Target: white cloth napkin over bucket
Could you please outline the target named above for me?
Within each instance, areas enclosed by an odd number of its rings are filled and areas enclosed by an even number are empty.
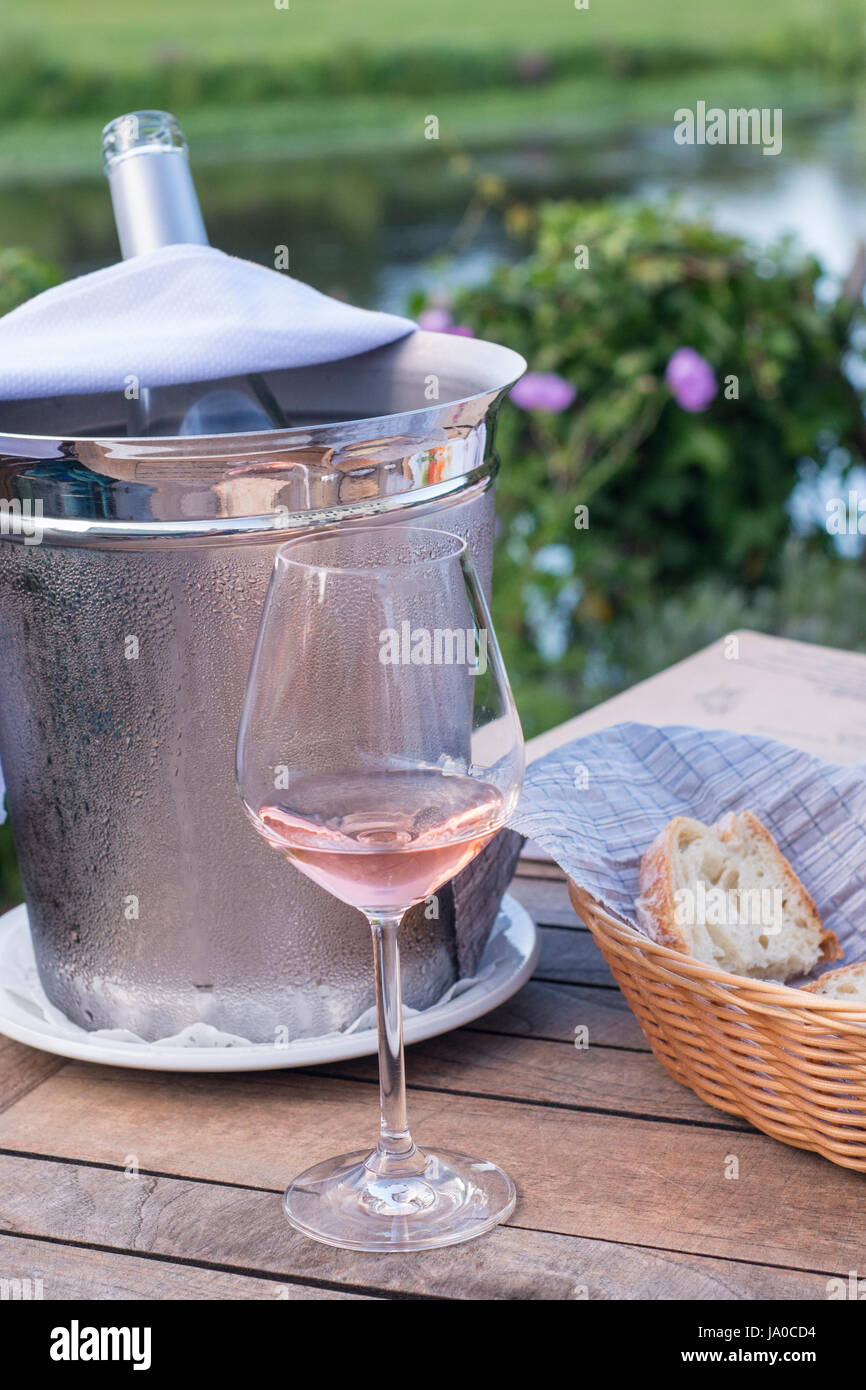
[[[130,374],[153,388],[314,365],[349,357],[392,343],[417,327],[410,319],[346,305],[285,274],[229,255],[209,246],[185,244],[167,246],[51,288],[0,318],[0,399],[9,400],[121,390]]]

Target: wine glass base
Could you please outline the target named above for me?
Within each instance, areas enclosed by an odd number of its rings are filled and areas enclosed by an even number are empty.
[[[511,1179],[495,1164],[436,1149],[419,1153],[419,1172],[406,1177],[384,1176],[368,1166],[376,1157],[365,1151],[343,1156],[315,1165],[295,1179],[284,1194],[283,1207],[292,1227],[317,1241],[340,1248],[373,1252],[425,1250],[456,1244],[481,1235],[509,1217],[515,1206],[517,1192]]]

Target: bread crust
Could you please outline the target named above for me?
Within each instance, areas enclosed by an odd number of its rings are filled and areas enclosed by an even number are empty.
[[[678,815],[657,836],[642,856],[639,877],[639,897],[634,905],[639,925],[649,938],[666,947],[690,954],[689,943],[676,921],[671,868],[673,846],[683,825],[687,823],[688,818]]]
[[[858,962],[826,972],[818,979],[802,986],[803,991],[822,995],[827,994],[826,986],[836,981],[842,977],[855,976],[859,974],[866,974],[866,963]],[[832,995],[828,997],[839,997]]]
[[[642,855],[639,877],[639,895],[635,907],[638,924],[648,937],[662,945],[691,955],[690,944],[676,920],[672,868],[673,850],[683,826],[700,823],[688,817],[678,816],[671,820]],[[792,891],[801,896],[819,934],[821,956],[824,961],[841,960],[843,953],[836,934],[824,925],[813,899],[779,848],[773,836],[753,812],[746,811],[739,813],[755,836],[761,838],[776,861],[781,875]],[[732,838],[737,817],[732,813],[728,813],[710,827],[724,843]]]

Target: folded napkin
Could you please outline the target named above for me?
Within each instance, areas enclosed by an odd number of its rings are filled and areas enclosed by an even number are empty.
[[[529,766],[512,826],[544,848],[571,878],[612,913],[637,927],[634,911],[641,855],[660,830],[677,814],[712,823],[728,811],[751,810],[765,823],[813,897],[825,924],[839,935],[845,965],[866,959],[866,764],[842,768],[767,738],[678,726],[664,728],[628,722],[569,743]]]
[[[130,374],[150,388],[311,365],[348,357],[388,344],[416,329],[409,319],[346,305],[282,273],[228,255],[212,247],[186,244],[164,247],[51,288],[0,318],[0,399],[10,400],[55,395],[123,390]]]

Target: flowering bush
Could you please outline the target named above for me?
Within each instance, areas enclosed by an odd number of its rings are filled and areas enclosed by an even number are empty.
[[[629,660],[634,643],[623,636],[640,628],[644,653],[655,641],[655,670],[684,653],[659,618],[663,605],[674,599],[680,627],[697,590],[737,594],[735,608],[745,621],[758,592],[779,588],[790,521],[787,502],[800,474],[830,465],[841,473],[862,462],[866,445],[861,400],[842,366],[856,339],[861,310],[823,293],[820,266],[787,241],[759,252],[701,222],[681,220],[672,206],[562,203],[541,207],[527,258],[499,269],[487,285],[460,293],[453,315],[479,335],[522,351],[534,376],[503,409],[500,428],[499,541],[495,603],[498,624],[529,732],[544,727],[649,672]],[[823,530],[808,543],[812,551],[827,552],[826,565],[841,564]],[[715,636],[704,599],[693,648]],[[755,610],[756,624],[782,624],[776,606]]]

